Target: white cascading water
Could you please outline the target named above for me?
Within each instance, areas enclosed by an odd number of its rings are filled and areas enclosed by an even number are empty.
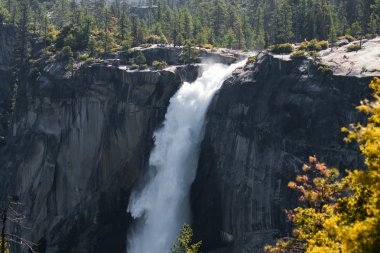
[[[204,135],[203,131],[206,112],[212,98],[223,82],[236,68],[244,65],[244,61],[228,66],[214,63],[206,64],[200,77],[192,83],[185,82],[178,91],[171,99],[162,128],[154,133],[155,145],[151,153],[149,163],[149,173],[147,182],[143,188],[132,193],[128,208],[133,218],[137,219],[135,226],[128,234],[128,240],[127,253],[170,253],[171,248],[182,227],[185,222],[190,223],[190,205],[189,196],[191,184],[195,178],[199,154],[200,144]]]

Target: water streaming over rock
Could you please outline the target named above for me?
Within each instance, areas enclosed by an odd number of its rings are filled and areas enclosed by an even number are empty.
[[[128,253],[169,253],[172,246],[184,222],[190,222],[190,210],[189,195],[191,185],[196,175],[200,144],[203,138],[203,131],[205,123],[205,114],[213,96],[227,77],[238,67],[243,66],[245,62],[240,62],[229,66],[213,63],[206,64],[200,77],[192,83],[184,83],[178,91],[171,99],[162,128],[158,129],[154,134],[155,144],[150,156],[148,180],[142,189],[133,191],[130,199],[128,210],[137,221],[135,225],[128,235]]]

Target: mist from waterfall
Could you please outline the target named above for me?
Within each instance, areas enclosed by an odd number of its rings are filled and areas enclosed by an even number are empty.
[[[190,223],[190,187],[195,178],[201,142],[204,136],[205,114],[214,94],[220,87],[225,79],[238,67],[243,66],[245,61],[230,66],[214,63],[209,63],[202,67],[202,75],[192,83],[185,82],[171,99],[162,128],[158,129],[154,134],[155,144],[150,156],[148,178],[146,183],[142,189],[137,189],[132,193],[128,207],[128,212],[137,220],[135,226],[128,232],[127,253],[170,253],[171,248],[184,222]]]

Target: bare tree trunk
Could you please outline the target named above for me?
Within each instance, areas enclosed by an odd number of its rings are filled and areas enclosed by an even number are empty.
[[[6,227],[7,215],[8,204],[7,204],[4,211],[3,210],[2,217],[2,221],[3,225],[1,235],[1,248],[2,252],[0,253],[5,253],[5,231]]]

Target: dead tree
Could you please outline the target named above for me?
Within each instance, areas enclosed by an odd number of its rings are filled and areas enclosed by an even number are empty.
[[[0,219],[2,224],[1,233],[1,253],[6,253],[7,244],[13,244],[20,245],[26,248],[33,253],[38,253],[34,249],[36,244],[20,236],[7,232],[7,224],[12,223],[25,229],[30,229],[24,226],[24,221],[25,217],[19,212],[17,210],[18,206],[19,207],[23,205],[20,203],[15,201],[11,201],[9,197],[5,204],[3,209],[0,213]]]

